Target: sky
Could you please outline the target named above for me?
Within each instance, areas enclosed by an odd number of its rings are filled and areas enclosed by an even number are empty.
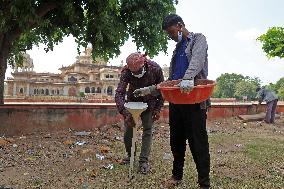
[[[256,41],[256,38],[267,31],[270,27],[277,26],[284,27],[284,16],[283,12],[284,0],[189,0],[179,0],[179,4],[176,7],[176,13],[182,17],[186,27],[189,31],[197,33],[202,33],[206,36],[208,44],[208,55],[209,73],[208,78],[214,80],[223,73],[235,73],[245,75],[243,76],[257,77],[261,80],[263,85],[277,82],[280,78],[284,77],[284,59],[280,60],[279,58],[268,59],[262,49],[260,42]],[[58,69],[62,66],[68,66],[75,62],[77,54],[77,46],[73,37],[66,37],[63,42],[55,47],[54,51],[46,53],[43,49],[43,44],[28,51],[34,63],[34,71],[39,72],[43,72],[60,73]],[[119,65],[122,59],[125,62],[126,57],[131,53],[136,51],[136,47],[130,38],[121,49],[121,55],[109,61],[110,65]],[[168,54],[161,53],[157,56],[151,58],[162,66],[166,64],[169,66],[171,56],[175,46],[175,41],[169,41],[168,50]],[[11,68],[7,68],[6,77],[11,77]]]

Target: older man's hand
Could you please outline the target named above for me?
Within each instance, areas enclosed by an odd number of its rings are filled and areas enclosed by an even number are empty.
[[[124,121],[126,126],[129,127],[135,127],[135,122],[131,114],[128,110],[125,109],[123,112]]]
[[[153,95],[157,89],[158,88],[154,85],[146,87],[145,87],[134,90],[133,94],[134,94],[135,97],[145,96],[147,95],[151,95],[149,94]]]
[[[154,122],[155,121],[159,120],[160,116],[160,112],[156,110],[154,110],[152,114],[152,118]]]

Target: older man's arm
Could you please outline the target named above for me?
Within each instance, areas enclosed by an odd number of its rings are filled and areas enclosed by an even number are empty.
[[[124,106],[125,102],[126,90],[128,83],[129,83],[126,74],[126,70],[123,70],[121,74],[120,81],[116,90],[115,96],[115,100],[117,108],[120,114],[121,114],[125,117],[129,113]]]

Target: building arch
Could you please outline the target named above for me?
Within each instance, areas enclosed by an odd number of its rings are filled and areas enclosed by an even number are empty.
[[[73,81],[77,81],[77,78],[73,76],[72,76],[68,78],[68,81],[75,82]]]
[[[88,87],[85,88],[85,93],[90,93],[90,88]]]
[[[112,86],[108,86],[107,89],[107,95],[111,95],[109,96],[113,95],[113,87]]]
[[[96,91],[97,93],[101,93],[101,88],[99,87],[98,86]]]
[[[96,88],[94,87],[91,88],[91,93],[95,93],[96,92]]]

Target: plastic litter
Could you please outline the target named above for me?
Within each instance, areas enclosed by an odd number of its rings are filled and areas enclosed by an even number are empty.
[[[81,146],[87,143],[86,141],[78,141],[74,144],[77,145]]]
[[[96,158],[100,160],[104,160],[105,156],[104,155],[96,154]]]

